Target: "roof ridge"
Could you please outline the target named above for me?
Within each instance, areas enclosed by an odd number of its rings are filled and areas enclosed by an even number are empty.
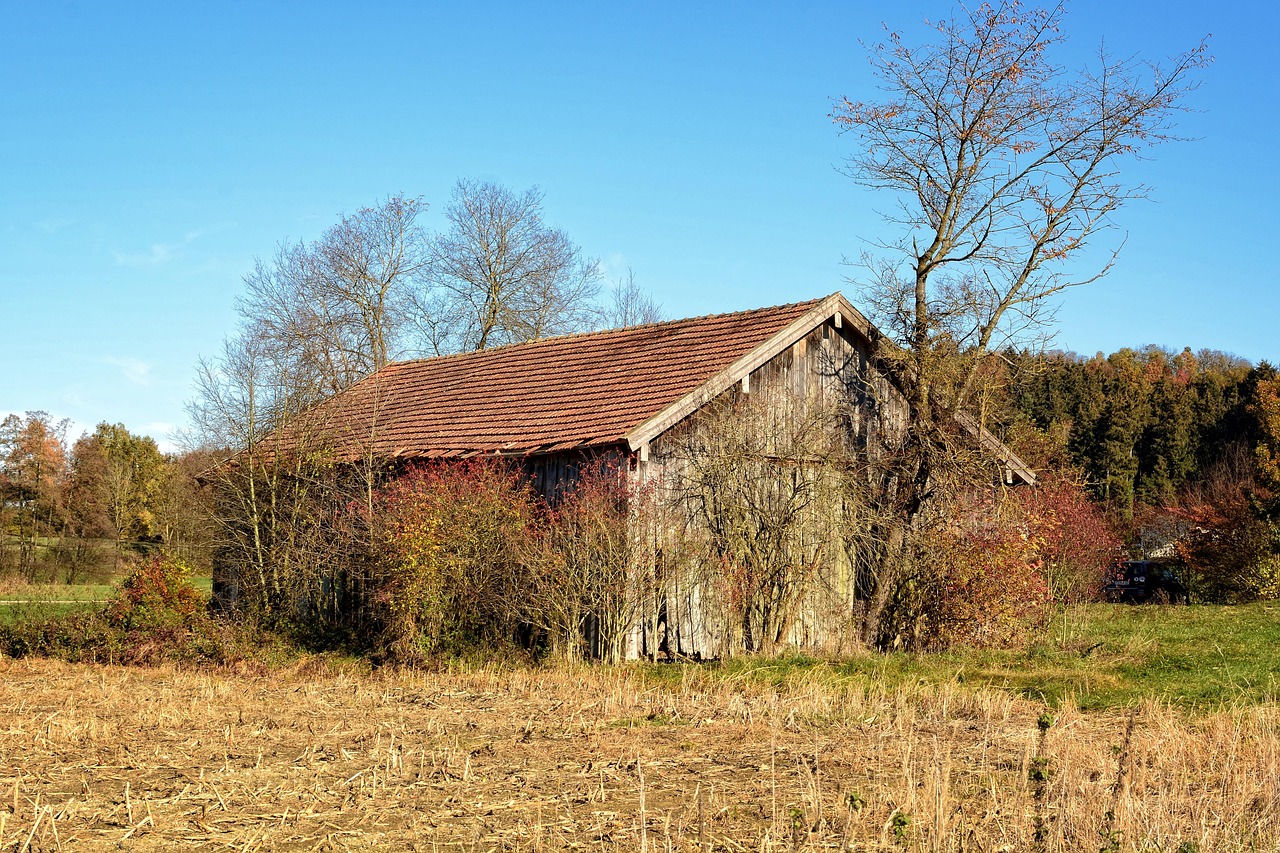
[[[732,312],[715,313],[637,325],[562,334],[530,341],[517,342],[485,349],[392,361],[382,369],[432,362],[437,363],[446,360],[457,360],[489,354],[507,352],[519,348],[525,348],[574,339],[584,339],[599,336],[652,329],[658,327],[717,319],[732,318],[806,306],[814,306],[831,297],[835,293],[819,298]],[[355,383],[361,383],[382,371],[376,371]]]

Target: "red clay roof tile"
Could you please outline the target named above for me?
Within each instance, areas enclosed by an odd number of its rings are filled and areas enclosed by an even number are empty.
[[[378,457],[421,458],[476,453],[524,454],[621,443],[633,428],[672,405],[796,320],[822,300],[601,332],[566,336],[472,353],[393,363],[317,407],[312,416],[331,431],[340,455],[353,459],[368,454]]]

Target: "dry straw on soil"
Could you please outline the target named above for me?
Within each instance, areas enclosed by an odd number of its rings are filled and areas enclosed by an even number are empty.
[[[436,674],[353,675],[303,669],[264,676],[78,666],[40,660],[0,662],[0,851],[125,849],[344,850],[348,849],[717,851],[834,850],[1273,850],[1280,846],[1280,714],[1271,707],[1190,719],[1152,705],[1121,716],[1062,711],[1046,730],[1037,724],[1041,708],[1005,696],[944,686],[888,691],[864,683],[798,678],[780,688],[726,681],[689,666],[671,687],[649,683],[632,669],[522,669]]]

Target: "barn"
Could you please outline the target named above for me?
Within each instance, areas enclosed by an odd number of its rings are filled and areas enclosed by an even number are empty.
[[[755,400],[773,418],[775,432],[785,432],[799,410],[821,409],[839,420],[848,439],[865,448],[874,447],[876,430],[892,429],[903,408],[897,392],[871,368],[878,332],[839,292],[825,298],[773,307],[560,337],[477,352],[393,363],[320,405],[309,420],[325,429],[327,446],[345,460],[373,459],[392,467],[428,460],[505,456],[522,466],[536,490],[549,497],[570,486],[586,461],[616,459],[637,484],[668,484],[687,472],[696,453],[695,426],[726,400]],[[660,649],[673,655],[718,656],[738,627],[717,602],[725,596],[702,579],[668,570],[629,631],[622,656],[651,655]],[[773,627],[775,639],[800,647],[838,646],[855,596],[847,559],[825,559],[813,582],[807,583],[786,622]],[[970,428],[998,461],[1006,482],[1034,482],[1034,473],[976,423]],[[817,541],[811,553],[836,553]],[[793,448],[774,461],[786,463],[797,454]],[[727,417],[741,417],[740,404]]]

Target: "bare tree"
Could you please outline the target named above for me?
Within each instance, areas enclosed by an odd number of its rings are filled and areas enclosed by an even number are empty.
[[[667,452],[668,488],[676,506],[685,511],[687,535],[704,543],[707,576],[700,580],[715,590],[725,616],[724,651],[771,652],[787,644],[803,604],[824,585],[831,586],[844,553],[841,544],[848,535],[844,477],[849,442],[837,410],[818,399],[805,399],[780,390],[772,393],[731,394],[711,402],[683,428]]]
[[[270,621],[300,606],[304,589],[309,593],[334,537],[327,542],[312,528],[322,514],[315,505],[315,494],[320,490],[323,465],[308,463],[322,457],[323,444],[299,415],[308,406],[304,382],[289,371],[292,361],[273,358],[272,345],[243,334],[224,343],[223,353],[202,363],[197,375],[197,397],[188,408],[200,445],[219,452],[220,461],[203,473],[213,522],[215,595],[223,602]]]
[[[520,194],[488,182],[465,178],[457,183],[445,214],[451,227],[435,238],[432,256],[433,294],[420,306],[419,317],[429,341],[437,353],[485,348],[589,328],[595,324],[600,275],[598,261],[586,258],[564,232],[546,225],[542,217],[543,192],[534,187]]]
[[[1117,59],[1100,50],[1094,69],[1071,75],[1050,58],[1059,41],[1065,6],[1027,10],[1011,0],[969,8],[935,26],[935,40],[917,47],[906,44],[896,32],[870,50],[883,95],[878,100],[838,100],[831,118],[857,143],[847,171],[862,186],[894,194],[899,207],[885,219],[902,229],[902,236],[862,259],[872,275],[860,285],[865,299],[894,340],[878,349],[878,365],[905,394],[909,418],[892,442],[874,491],[883,513],[878,601],[892,583],[894,562],[948,477],[957,446],[956,415],[975,406],[988,354],[1038,327],[1051,313],[1054,295],[1105,275],[1112,263],[1079,275],[1071,265],[1127,201],[1146,196],[1147,187],[1126,185],[1120,175],[1121,162],[1173,137],[1172,122],[1209,59],[1204,43],[1163,66]],[[876,606],[868,625],[876,630]]]
[[[192,444],[218,460],[200,474],[212,529],[210,542],[218,602],[270,623],[297,618],[310,629],[355,628],[368,618],[364,593],[368,580],[376,519],[370,514],[373,492],[385,469],[370,453],[354,460],[334,452],[336,432],[352,439],[350,429],[328,419],[311,405],[324,391],[315,374],[272,342],[255,338],[248,326],[225,342],[221,353],[199,365],[196,397],[188,406],[193,426]]]
[[[210,568],[213,526],[202,506],[199,496],[200,487],[198,478],[219,460],[205,450],[167,456],[159,487],[151,502],[155,528],[168,552],[177,554],[200,571],[207,572]]]
[[[247,293],[237,304],[247,333],[267,345],[273,360],[291,363],[290,372],[320,393],[333,393],[377,370],[410,347],[411,309],[417,292],[424,286],[427,257],[427,237],[415,220],[426,205],[419,199],[397,195],[343,217],[314,243],[281,244],[271,261],[258,260],[252,273],[245,277]]]
[[[657,506],[652,491],[631,485],[625,467],[604,459],[582,464],[576,484],[557,501],[544,508],[542,529],[529,553],[528,587],[522,605],[527,621],[547,632],[553,652],[574,661],[590,657],[614,663],[623,656],[625,642],[645,602],[651,599],[654,591],[647,582],[652,576],[639,569],[648,555],[644,531],[655,523]]]
[[[637,283],[634,271],[628,267],[626,275],[618,279],[609,291],[610,302],[603,311],[602,325],[607,328],[619,328],[649,324],[659,322],[665,319],[662,307],[652,296]]]

